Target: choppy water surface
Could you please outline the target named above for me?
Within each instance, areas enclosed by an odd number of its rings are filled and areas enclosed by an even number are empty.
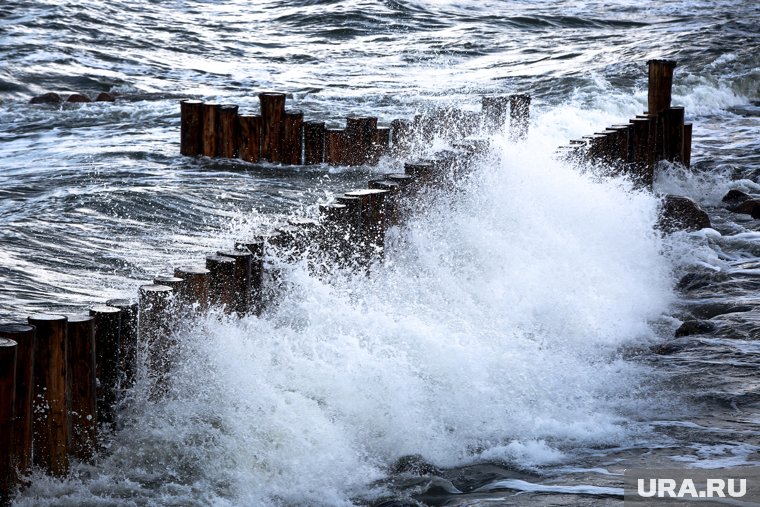
[[[620,503],[622,469],[645,466],[721,467],[759,464],[760,227],[757,220],[723,210],[720,199],[732,187],[760,195],[760,59],[756,50],[760,9],[755,2],[616,2],[335,1],[265,2],[4,0],[0,13],[0,319],[17,320],[37,310],[76,312],[107,298],[135,294],[139,284],[295,213],[313,214],[313,204],[365,182],[372,173],[398,171],[400,161],[388,159],[375,169],[294,168],[179,157],[179,97],[221,100],[255,112],[257,91],[280,90],[309,117],[335,122],[349,113],[374,113],[382,124],[438,104],[478,110],[481,94],[527,92],[533,95],[531,135],[519,146],[497,136],[494,149],[457,193],[437,197],[403,227],[391,231],[386,261],[368,277],[346,273],[321,281],[295,265],[283,271],[289,287],[280,306],[261,318],[221,321],[212,316],[181,335],[182,352],[169,401],[146,402],[142,384],[134,389],[97,467],[76,464],[71,479],[59,481],[37,476],[17,505],[344,505],[418,501],[431,505]],[[654,190],[695,197],[710,213],[715,229],[663,238],[653,231],[659,197],[615,180],[600,181],[552,159],[552,150],[568,140],[626,120],[645,109],[648,58],[678,59],[674,97],[694,124],[693,171],[663,166]],[[46,92],[120,92],[118,102],[55,106],[28,105],[29,97]],[[672,339],[682,319],[709,319],[713,332]],[[418,466],[400,466],[399,457],[421,455]]]

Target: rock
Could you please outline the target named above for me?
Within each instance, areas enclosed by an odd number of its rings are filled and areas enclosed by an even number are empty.
[[[726,203],[730,205],[735,205],[750,199],[752,197],[748,194],[739,190],[732,189],[722,198],[722,202]]]
[[[115,101],[115,97],[113,94],[105,92],[101,92],[97,97],[95,100],[99,102],[102,101],[113,102]]]
[[[416,475],[440,475],[442,474],[441,470],[426,461],[419,455],[413,455],[403,456],[397,460],[395,464],[391,468],[391,472],[394,474],[406,473]]]
[[[91,99],[85,95],[77,93],[75,93],[68,97],[67,102],[76,103],[84,103],[91,102]]]
[[[654,354],[661,355],[669,355],[674,354],[686,348],[686,345],[682,343],[675,344],[673,343],[664,343],[652,347],[651,349]]]
[[[760,199],[750,199],[742,202],[734,206],[729,207],[729,210],[735,213],[751,215],[753,219],[760,219]]]
[[[681,337],[709,333],[715,330],[715,325],[709,322],[697,320],[687,320],[675,332],[675,337]]]
[[[694,231],[711,227],[711,223],[708,215],[695,201],[687,197],[671,195],[666,195],[663,200],[657,224],[658,228],[667,233],[671,233],[679,230]]]
[[[31,99],[29,103],[32,104],[40,104],[44,103],[51,104],[56,104],[62,102],[62,98],[56,93],[50,92],[42,95],[36,96]]]

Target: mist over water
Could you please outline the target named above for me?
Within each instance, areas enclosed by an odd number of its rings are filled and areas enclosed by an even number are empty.
[[[216,505],[354,505],[414,495],[429,505],[484,505],[501,497],[543,505],[553,497],[511,495],[533,483],[565,484],[573,503],[615,499],[616,475],[648,456],[652,463],[696,462],[698,466],[752,463],[760,447],[754,382],[741,369],[757,366],[756,331],[748,317],[717,337],[689,343],[680,356],[654,356],[649,348],[667,343],[684,315],[712,315],[716,307],[758,306],[751,264],[760,265],[757,222],[720,210],[720,199],[731,187],[760,194],[758,143],[758,57],[752,49],[759,9],[753,2],[679,2],[653,6],[627,2],[260,2],[79,2],[12,0],[0,7],[0,319],[14,320],[41,309],[73,313],[105,298],[132,295],[143,282],[296,214],[312,214],[316,203],[358,186],[377,173],[399,172],[401,162],[388,158],[375,168],[291,168],[179,156],[179,98],[190,96],[239,104],[242,110],[255,111],[259,90],[287,91],[289,105],[303,109],[307,117],[335,123],[350,112],[378,115],[381,125],[436,105],[478,110],[481,94],[532,93],[530,137],[519,145],[496,133],[491,148],[455,190],[420,195],[408,220],[388,232],[384,264],[374,265],[369,274],[340,271],[319,279],[303,263],[269,259],[281,269],[285,291],[262,318],[227,319],[215,314],[182,330],[168,399],[150,402],[145,379],[125,394],[120,427],[108,437],[96,467],[75,463],[71,478],[61,481],[35,475],[16,505]],[[635,116],[646,108],[646,59],[677,58],[674,98],[694,124],[693,171],[662,167],[654,191],[691,196],[711,212],[714,229],[665,237],[655,231],[659,197],[622,179],[602,178],[552,158],[556,146]],[[48,91],[121,92],[115,104],[28,106],[30,96]],[[697,310],[683,308],[704,293],[681,293],[683,274],[719,273],[728,289]],[[437,469],[422,479],[398,471],[398,459],[415,454]],[[436,139],[421,157],[446,146]]]

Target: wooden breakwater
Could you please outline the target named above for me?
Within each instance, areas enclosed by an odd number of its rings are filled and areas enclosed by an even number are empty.
[[[303,114],[286,113],[284,94],[261,94],[262,115],[239,114],[236,106],[210,105],[200,101],[181,101],[181,148],[183,154],[234,157],[249,161],[267,160],[282,163],[372,164],[384,153],[400,155],[413,149],[412,142],[424,142],[442,132],[452,140],[450,149],[436,154],[432,159],[405,162],[403,172],[383,175],[369,181],[366,188],[351,190],[320,206],[318,220],[293,218],[270,233],[242,239],[195,264],[179,266],[139,287],[136,298],[114,299],[92,308],[88,313],[68,316],[39,314],[17,323],[0,324],[0,504],[7,504],[34,468],[56,477],[67,476],[70,458],[91,463],[97,455],[100,434],[119,422],[116,408],[121,393],[136,383],[138,364],[146,364],[153,399],[160,399],[170,387],[172,366],[176,352],[175,333],[189,322],[215,308],[230,316],[261,315],[275,302],[280,289],[277,268],[268,260],[306,258],[316,273],[334,266],[365,270],[374,262],[382,262],[387,228],[404,221],[405,203],[414,202],[416,195],[429,187],[451,188],[473,165],[473,161],[488,148],[488,140],[471,135],[508,126],[513,140],[525,139],[529,121],[530,96],[483,97],[481,113],[445,111],[392,121],[389,127],[378,127],[376,117],[349,117],[331,149],[330,130],[321,122],[303,121]],[[570,147],[574,156],[621,163],[630,171],[641,170],[669,152],[675,161],[689,160],[683,134],[679,160],[672,145],[666,152],[665,132],[676,131],[670,122],[670,80],[658,78],[658,64],[650,62],[650,110],[660,112],[645,118],[654,138],[646,137],[646,160],[629,160],[631,145],[636,154],[636,141],[628,141],[625,151],[617,144],[621,137],[617,130],[602,135],[610,139],[604,150],[595,149],[596,137]],[[660,90],[651,103],[651,87]]]
[[[673,76],[676,62],[668,60],[649,60],[648,65],[648,109],[625,123],[610,126],[603,130],[576,140],[571,140],[569,145],[560,147],[557,153],[565,159],[582,163],[601,163],[615,173],[629,175],[634,181],[648,187],[652,185],[657,164],[662,161],[678,163],[690,168],[691,158],[692,124],[685,121],[685,108],[681,106],[671,106]]]

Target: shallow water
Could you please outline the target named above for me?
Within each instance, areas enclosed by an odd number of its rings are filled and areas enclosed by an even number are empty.
[[[142,382],[129,393],[116,431],[96,467],[76,463],[71,479],[59,481],[36,476],[17,505],[352,505],[413,498],[428,505],[459,505],[619,503],[623,469],[646,466],[720,467],[758,464],[758,367],[760,242],[759,221],[723,210],[720,199],[732,187],[760,195],[760,60],[754,48],[760,9],[754,2],[673,2],[661,5],[622,2],[270,1],[78,2],[10,0],[0,5],[0,320],[18,320],[39,309],[74,313],[108,298],[135,294],[139,284],[295,214],[314,214],[314,204],[364,183],[373,173],[398,171],[401,161],[387,158],[376,168],[283,167],[179,156],[179,98],[222,100],[255,112],[257,91],[281,90],[307,117],[337,123],[349,113],[373,113],[385,124],[437,105],[478,110],[481,94],[529,92],[533,98],[529,139],[521,145],[495,135],[493,148],[455,193],[428,196],[405,226],[390,231],[386,262],[369,276],[340,272],[320,281],[300,265],[283,266],[286,288],[279,305],[262,317],[220,321],[215,315],[185,331],[169,401],[147,402]],[[646,65],[648,58],[677,59],[674,98],[694,124],[692,171],[662,165],[653,190],[691,196],[709,211],[714,229],[665,237],[653,232],[659,198],[619,180],[602,180],[552,159],[555,146],[629,118],[646,109]],[[46,92],[120,92],[117,102],[58,106],[28,105],[29,97]],[[708,318],[715,328],[705,335],[671,338],[682,320]],[[422,475],[400,471],[399,457],[420,454]]]

